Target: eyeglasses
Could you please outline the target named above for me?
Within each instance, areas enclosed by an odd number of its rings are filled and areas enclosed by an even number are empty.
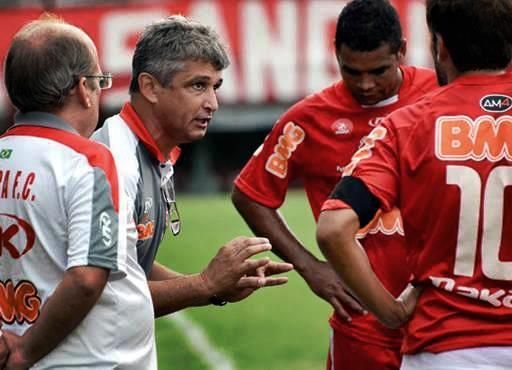
[[[100,89],[108,89],[112,87],[112,74],[108,72],[105,73],[100,75],[86,75],[82,77],[89,78],[94,78],[98,79]]]
[[[167,216],[167,224],[173,235],[178,235],[181,230],[181,225],[180,218],[177,206],[176,201],[174,186],[173,172],[170,171],[164,175],[161,180],[161,189],[164,200],[166,204],[168,213]]]

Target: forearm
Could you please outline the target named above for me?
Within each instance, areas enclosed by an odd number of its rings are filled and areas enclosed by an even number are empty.
[[[155,281],[148,281],[154,307],[155,317],[163,316],[183,309],[188,307],[197,306],[201,306],[209,304],[209,300],[213,294],[205,283],[200,274],[195,274],[191,275],[184,275],[176,276],[171,279]]]
[[[184,275],[180,273],[172,270],[165,266],[155,261],[153,264],[151,272],[149,278],[149,280],[153,281],[170,280],[174,279],[178,277],[183,276]]]
[[[279,211],[262,205],[252,200],[235,188],[232,195],[232,201],[238,211],[255,235],[268,238],[272,245],[272,251],[285,261],[293,264],[296,271],[302,275],[307,274],[310,267],[319,261],[300,241],[289,228]]]
[[[39,318],[25,333],[20,342],[23,354],[30,364],[33,364],[50,352],[77,327],[95,305],[101,294],[107,281],[109,271],[102,268],[92,267],[75,267],[65,272],[62,280],[53,293],[43,306]]]
[[[352,210],[342,210],[340,211],[329,211],[322,213],[319,220],[317,232],[318,243],[323,253],[344,282],[351,291],[369,311],[373,313],[385,326],[395,328],[406,322],[408,318],[403,305],[390,294],[375,275],[364,250],[355,238],[359,225],[357,217]],[[347,212],[352,212],[351,217],[346,218]]]

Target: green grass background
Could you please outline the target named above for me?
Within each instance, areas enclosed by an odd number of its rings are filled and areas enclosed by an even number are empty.
[[[188,318],[203,327],[212,343],[232,360],[237,370],[304,370],[325,369],[325,361],[329,339],[329,329],[327,321],[330,313],[330,307],[314,295],[296,272],[288,273],[290,279],[287,285],[259,290],[245,301],[220,307],[211,306],[187,309]],[[227,194],[204,197],[179,196],[178,202],[183,229],[178,238],[168,234],[159,251],[158,260],[177,271],[185,273],[199,272],[205,267],[221,245],[239,235],[253,235],[233,207]],[[187,343],[171,321],[158,319],[156,325],[159,370],[209,370],[206,365]],[[299,237],[315,254],[319,253],[314,238],[314,221],[304,196],[298,192],[291,192],[282,210],[290,226]]]

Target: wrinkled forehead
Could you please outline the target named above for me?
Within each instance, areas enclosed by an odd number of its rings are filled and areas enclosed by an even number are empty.
[[[397,53],[392,53],[390,45],[386,43],[376,49],[369,51],[359,51],[350,49],[347,45],[342,44],[337,53],[338,58],[340,65],[361,72],[370,71],[397,63],[399,58]]]

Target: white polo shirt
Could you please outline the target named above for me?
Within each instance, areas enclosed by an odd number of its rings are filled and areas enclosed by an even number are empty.
[[[109,280],[97,303],[77,328],[53,351],[35,365],[34,369],[157,369],[154,340],[154,317],[151,299],[143,271],[137,263],[136,248],[127,249],[125,204],[112,155],[106,147],[78,135],[71,127],[54,115],[40,112],[33,112],[16,116],[16,125],[0,138],[0,313],[4,329],[21,334],[38,319],[41,308],[53,292],[67,269],[77,266],[99,266],[110,270]]]

